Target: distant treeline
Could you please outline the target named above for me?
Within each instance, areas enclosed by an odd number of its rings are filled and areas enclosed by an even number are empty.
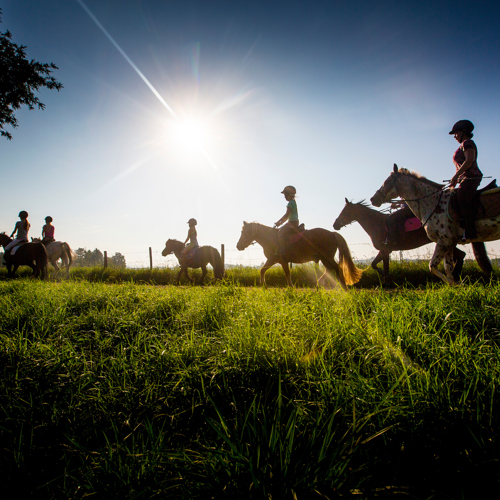
[[[76,267],[87,267],[104,266],[104,254],[97,248],[92,251],[88,250],[85,248],[79,248],[74,251],[75,256],[72,264]],[[121,253],[117,252],[112,256],[108,256],[107,261],[108,267],[121,268],[126,268],[126,261],[124,256]]]

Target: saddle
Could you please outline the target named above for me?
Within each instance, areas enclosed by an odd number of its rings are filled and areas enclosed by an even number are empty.
[[[500,216],[500,188],[497,187],[496,180],[494,180],[483,188],[477,191],[472,203],[475,204],[476,220],[491,218],[496,218]],[[455,190],[451,195],[448,207],[448,214],[451,220],[458,221],[463,217],[458,201],[457,191]]]

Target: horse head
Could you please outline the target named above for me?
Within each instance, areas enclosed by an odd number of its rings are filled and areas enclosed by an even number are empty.
[[[396,186],[398,177],[400,174],[399,170],[396,164],[394,164],[393,171],[389,176],[384,182],[382,186],[377,190],[375,194],[370,201],[374,206],[379,207],[384,203],[388,203],[392,199],[398,197],[397,186]]]
[[[163,251],[162,252],[162,256],[164,256],[164,257],[173,253],[174,251],[175,246],[174,242],[177,240],[168,239],[165,244],[165,247]]]
[[[352,212],[352,208],[356,205],[351,202],[345,197],[345,204],[344,208],[335,221],[333,225],[333,228],[338,231],[343,227],[350,224],[356,220],[355,216]]]
[[[0,245],[5,245],[12,241],[5,233],[6,232],[1,232],[0,235]]]
[[[243,222],[243,225],[240,238],[236,246],[239,251],[241,251],[245,249],[251,244],[255,241],[255,237],[254,224],[252,223]]]

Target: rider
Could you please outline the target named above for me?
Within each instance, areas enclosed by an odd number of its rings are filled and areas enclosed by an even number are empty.
[[[197,234],[196,228],[197,220],[193,218],[188,220],[189,227],[188,234],[186,239],[184,243],[185,247],[181,252],[181,256],[185,258],[190,250],[198,247]],[[186,245],[188,241],[190,242]]]
[[[296,191],[294,187],[289,185],[285,187],[281,193],[284,194],[285,199],[288,201],[286,214],[276,222],[275,225],[277,227],[281,226],[286,220],[288,222],[278,231],[278,248],[276,254],[279,255],[283,254],[286,247],[286,242],[289,234],[295,231],[299,225],[299,220],[297,206],[295,199]]]
[[[405,222],[410,218],[414,217],[414,214],[404,201],[391,203],[391,209],[398,209],[394,212],[392,212],[386,220],[387,237],[384,243],[385,245],[398,246],[402,246],[405,226]]]
[[[54,236],[55,229],[53,225],[51,224],[53,220],[52,216],[47,216],[45,219],[46,224],[43,226],[42,231],[42,242],[45,246],[46,245],[55,241]]]
[[[460,120],[454,124],[452,129],[449,133],[461,144],[452,157],[457,171],[450,181],[450,187],[454,187],[458,183],[457,195],[462,217],[464,221],[464,232],[462,240],[478,238],[474,222],[476,214],[476,208],[473,202],[477,189],[482,179],[482,172],[478,169],[477,158],[478,153],[476,145],[472,139],[474,126],[469,120]]]
[[[11,239],[16,232],[17,232],[16,238],[5,247],[5,255],[7,255],[15,246],[28,241],[28,232],[31,225],[28,221],[28,212],[22,210],[19,214],[20,221],[17,222],[13,231],[10,236]]]

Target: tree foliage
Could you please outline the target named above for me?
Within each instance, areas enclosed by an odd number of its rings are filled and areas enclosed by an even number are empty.
[[[64,86],[49,74],[58,67],[53,63],[41,63],[33,59],[29,61],[26,55],[26,46],[18,45],[12,41],[11,32],[7,31],[0,34],[0,136],[12,139],[11,134],[4,129],[4,125],[15,127],[19,126],[14,112],[25,104],[31,111],[36,107],[43,110],[45,106],[34,93],[44,88],[59,90]]]
[[[88,250],[85,248],[79,248],[75,250],[74,266],[79,267],[88,267],[103,266],[104,262],[104,254],[97,248],[92,251]],[[116,268],[126,268],[126,261],[124,256],[117,251],[114,256],[108,257],[108,266]]]

